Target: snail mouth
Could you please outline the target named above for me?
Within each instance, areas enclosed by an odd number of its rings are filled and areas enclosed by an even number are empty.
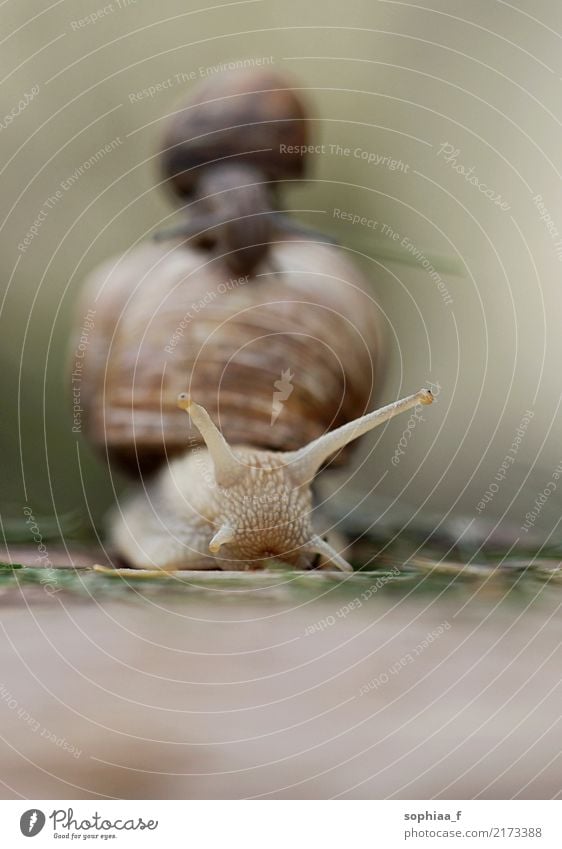
[[[315,567],[316,556],[312,555],[307,555],[300,551],[296,550],[275,550],[270,548],[260,553],[259,558],[263,561],[274,560],[295,568],[306,570]]]

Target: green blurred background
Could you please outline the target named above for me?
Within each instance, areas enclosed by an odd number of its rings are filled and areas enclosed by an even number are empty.
[[[308,224],[335,235],[365,269],[383,312],[389,367],[379,395],[383,401],[414,391],[428,379],[441,385],[439,401],[416,430],[398,467],[389,463],[405,425],[398,420],[358,450],[358,474],[343,473],[347,503],[359,500],[382,474],[382,482],[360,508],[373,518],[387,498],[392,513],[397,500],[429,514],[463,517],[463,529],[481,518],[513,524],[514,536],[527,541],[519,526],[562,459],[560,415],[560,254],[533,198],[538,194],[562,233],[562,203],[559,189],[560,147],[560,8],[554,1],[534,3],[531,11],[493,2],[433,2],[429,5],[359,0],[337,3],[255,0],[201,7],[201,0],[124,1],[98,5],[90,0],[61,0],[53,4],[8,2],[2,6],[0,120],[28,93],[39,90],[13,121],[0,123],[2,144],[0,257],[2,276],[1,348],[1,499],[6,513],[21,517],[24,502],[43,514],[77,512],[97,522],[112,498],[113,483],[104,465],[73,432],[67,355],[75,305],[84,278],[101,260],[126,250],[171,219],[174,204],[159,183],[155,153],[164,122],[192,86],[184,77],[206,75],[206,68],[231,61],[262,59],[292,75],[313,109],[310,133],[316,141],[401,159],[408,169],[393,170],[353,156],[312,156],[309,181],[286,189],[284,203]],[[528,409],[534,413],[511,469],[483,515],[475,509],[502,462]],[[452,301],[448,303],[420,262],[400,262],[396,244],[381,232],[384,223],[418,247],[436,266]],[[557,487],[535,522],[545,539],[556,539],[562,498]],[[508,210],[494,203],[438,152],[445,143],[457,151],[456,162],[506,200]],[[56,190],[62,192],[24,253],[17,247]],[[65,189],[60,188],[83,163],[112,141],[114,149]],[[334,217],[334,207],[378,221],[376,228],[350,224]],[[152,96],[133,96],[171,78],[175,81]],[[103,8],[97,20],[76,23]]]

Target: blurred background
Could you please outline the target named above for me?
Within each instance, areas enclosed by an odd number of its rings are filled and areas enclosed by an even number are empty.
[[[0,564],[0,711],[1,794],[16,798],[237,798],[241,797],[552,798],[560,795],[560,550],[549,560],[507,553],[559,542],[562,493],[560,288],[562,213],[560,165],[561,6],[554,0],[472,0],[348,0],[344,3],[294,0],[238,0],[207,5],[198,0],[26,0],[3,0],[0,42],[0,274],[1,502],[3,527],[28,547],[11,558],[32,568]],[[161,183],[155,156],[165,123],[192,87],[227,64],[263,64],[290,74],[313,110],[309,134],[326,152],[311,156],[308,180],[285,186],[284,203],[303,223],[335,236],[361,267],[381,311],[387,358],[379,399],[383,404],[431,382],[438,400],[405,436],[407,421],[399,418],[361,443],[354,466],[323,485],[340,489],[329,507],[335,517],[354,512],[358,530],[378,522],[384,541],[390,526],[453,530],[432,560],[380,557],[375,569],[340,578],[324,573],[215,573],[146,579],[78,568],[107,560],[95,546],[70,559],[53,541],[62,531],[99,527],[118,481],[73,427],[69,350],[72,328],[90,320],[76,309],[84,280],[99,263],[132,248],[178,218],[174,202]],[[478,555],[479,543],[500,536],[502,563]]]
[[[521,543],[530,537],[521,526],[562,459],[560,404],[562,213],[560,186],[560,9],[556,1],[517,5],[479,0],[470,4],[440,0],[427,4],[356,0],[340,3],[253,0],[202,6],[199,0],[117,0],[100,7],[90,0],[3,4],[0,98],[2,221],[0,229],[2,398],[0,496],[7,515],[29,502],[40,515],[76,512],[96,524],[114,495],[107,469],[73,430],[67,352],[75,306],[85,276],[101,261],[126,250],[172,219],[174,201],[160,185],[155,153],[165,120],[195,83],[228,62],[257,61],[290,73],[313,109],[311,136],[329,152],[310,157],[310,179],[285,191],[284,202],[305,223],[334,235],[362,265],[381,308],[388,351],[387,368],[379,396],[385,403],[430,381],[440,386],[438,402],[412,434],[398,465],[390,463],[406,424],[398,420],[360,446],[356,474],[345,473],[341,495],[351,505],[369,493],[361,508],[372,523],[382,504],[389,509],[451,519],[502,522]],[[562,488],[556,487],[531,524],[546,542],[558,538]],[[514,459],[491,498],[478,508],[522,428]],[[370,221],[356,225],[337,217],[335,207]],[[383,470],[388,472],[374,493],[370,491]],[[330,145],[351,149],[350,155],[339,155]]]

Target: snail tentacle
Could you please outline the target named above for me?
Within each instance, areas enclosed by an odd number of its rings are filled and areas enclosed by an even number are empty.
[[[342,571],[350,572],[353,571],[353,567],[326,541],[319,536],[315,535],[304,549],[311,553],[317,553],[326,557],[335,566]]]
[[[218,553],[223,544],[227,544],[233,541],[235,537],[235,530],[230,525],[226,524],[221,526],[221,527],[213,537],[209,544],[209,551],[214,554]]]
[[[420,404],[430,404],[433,400],[433,396],[430,390],[423,389],[416,393],[387,405],[364,416],[345,424],[340,427],[321,436],[301,449],[293,452],[286,452],[285,457],[287,463],[291,468],[294,479],[301,484],[305,484],[312,480],[320,468],[333,454],[372,429],[399,414]]]
[[[209,451],[214,466],[215,480],[218,485],[226,488],[232,486],[240,476],[243,468],[222,434],[213,422],[207,411],[199,405],[193,402],[188,394],[182,392],[178,397],[177,406],[188,413],[193,423],[199,431]]]

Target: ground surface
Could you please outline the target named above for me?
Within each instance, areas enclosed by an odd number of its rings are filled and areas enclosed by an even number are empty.
[[[496,571],[420,565],[417,570],[389,570],[349,576],[272,574],[184,574],[158,579],[102,574],[86,568],[100,553],[74,551],[69,559],[61,550],[49,553],[63,568],[52,570],[2,568],[0,575],[1,634],[0,661],[0,774],[3,797],[60,798],[102,797],[265,798],[378,798],[553,797],[561,792],[560,586],[557,568],[529,573],[516,568]],[[8,554],[15,562],[32,563],[36,553],[19,547]]]

